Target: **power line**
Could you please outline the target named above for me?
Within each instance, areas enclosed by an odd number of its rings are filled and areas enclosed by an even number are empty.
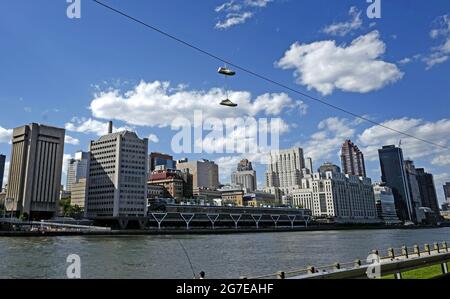
[[[190,48],[207,56],[231,66],[234,68],[244,72],[265,81],[278,86],[314,101],[318,102],[331,108],[352,116],[356,118],[391,131],[416,140],[438,147],[445,149],[450,150],[450,147],[445,146],[422,138],[418,137],[406,132],[393,128],[372,120],[367,117],[358,114],[327,102],[321,99],[317,98],[288,86],[263,75],[261,75],[249,69],[245,68],[198,47],[158,28],[142,21],[124,12],[117,9],[97,0],[92,0],[96,3],[112,11],[146,27],[169,38]]]

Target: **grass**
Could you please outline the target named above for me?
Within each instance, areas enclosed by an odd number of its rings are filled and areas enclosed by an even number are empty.
[[[433,266],[432,266],[420,269],[409,271],[402,273],[402,279],[431,279],[439,276],[443,274],[442,273],[441,265],[435,265]],[[395,275],[386,275],[388,276],[384,276],[380,279],[395,279]],[[446,264],[450,267],[450,263]]]

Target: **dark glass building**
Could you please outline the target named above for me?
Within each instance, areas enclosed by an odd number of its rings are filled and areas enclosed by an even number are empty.
[[[383,146],[383,148],[379,150],[379,154],[382,177],[382,181],[386,183],[386,185],[392,189],[394,197],[397,214],[400,220],[405,221],[413,221],[413,206],[410,193],[403,155],[402,149],[392,145],[390,146]]]
[[[4,175],[5,165],[6,156],[4,155],[0,155],[0,192],[2,191],[3,185],[3,179]]]
[[[434,181],[433,175],[425,172],[423,168],[416,169],[417,173],[417,179],[419,187],[423,207],[427,207],[434,211],[438,215],[440,215],[440,210],[435,186]]]
[[[176,169],[176,161],[174,161],[172,156],[166,154],[154,152],[150,154],[149,159],[149,172],[151,173],[155,170],[157,166],[163,166],[167,169],[173,170]]]

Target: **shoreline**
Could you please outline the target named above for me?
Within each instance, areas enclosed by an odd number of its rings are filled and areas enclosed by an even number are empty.
[[[97,236],[151,236],[174,235],[216,235],[270,233],[304,232],[337,231],[375,230],[407,230],[430,229],[435,229],[448,227],[450,226],[411,226],[407,227],[397,226],[362,226],[340,225],[326,226],[321,226],[302,227],[292,228],[288,227],[270,228],[262,228],[258,229],[254,228],[247,229],[219,228],[214,230],[210,229],[163,229],[159,230],[155,229],[149,230],[123,230],[101,231],[66,231],[48,232],[12,231],[0,231],[0,237],[54,237]]]

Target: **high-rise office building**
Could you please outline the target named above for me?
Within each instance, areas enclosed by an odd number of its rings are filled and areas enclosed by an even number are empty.
[[[449,205],[450,203],[450,182],[445,182],[447,183],[443,186],[445,199]]]
[[[239,186],[243,188],[246,193],[254,192],[257,188],[257,183],[256,172],[253,168],[251,162],[245,159],[238,164],[237,171],[233,172],[231,176],[231,181],[232,185]]]
[[[176,169],[176,161],[174,161],[172,156],[170,155],[164,154],[162,153],[152,152],[149,157],[149,170],[150,174],[157,168],[155,167],[161,166],[166,169],[170,169],[172,170]]]
[[[440,215],[440,210],[433,175],[429,173],[425,172],[424,168],[419,168],[415,171],[417,171],[417,179],[421,197],[423,207],[430,208],[436,215]]]
[[[345,175],[339,172],[327,171],[327,172],[317,173],[301,179],[301,188],[294,190],[292,194],[293,200],[293,205],[311,210],[314,216],[329,218],[335,218],[339,221],[351,223],[358,222],[378,222],[373,189],[371,179],[364,177]]]
[[[306,174],[313,174],[314,172],[313,166],[313,162],[312,158],[308,157],[309,158],[306,158],[305,164]]]
[[[71,187],[70,197],[72,206],[77,206],[81,208],[84,208],[85,206],[87,190],[87,178],[83,177],[77,180]]]
[[[57,202],[59,198],[63,159],[64,148],[65,130],[63,129],[41,125],[33,123],[33,124],[23,126],[13,130],[10,167],[8,181],[7,198],[12,198],[14,201],[12,205],[8,210],[12,209],[17,212],[27,214],[34,219],[50,218],[57,212]]]
[[[302,171],[305,167],[305,162],[302,148],[292,148],[292,149],[276,151],[270,153],[269,157],[266,175],[266,192],[268,192],[275,195],[277,200],[281,200],[283,195],[289,195],[292,191],[300,186],[303,175]]]
[[[147,191],[148,139],[140,139],[136,133],[128,131],[113,133],[109,129],[109,134],[101,137],[96,141],[91,141],[90,148],[91,155],[89,166],[89,172],[88,189],[86,202],[85,213],[88,218],[114,217],[127,216],[145,216],[147,213]]]
[[[350,140],[346,140],[343,145],[341,150],[341,154],[342,170],[344,174],[354,175],[357,176],[366,177],[366,172],[364,159],[364,155],[356,145]]]
[[[413,205],[413,220],[417,222],[421,222],[421,219],[419,219],[420,212],[420,208],[424,206],[422,204],[421,193],[419,187],[417,175],[417,171],[415,167],[414,162],[410,160],[406,160],[405,163],[405,168],[407,176],[408,185],[410,193],[410,197]]]
[[[380,219],[387,223],[398,223],[399,221],[396,210],[395,205],[395,200],[392,191],[393,190],[384,184],[386,183],[378,183],[373,185],[375,199],[377,210],[377,214]]]
[[[71,192],[73,184],[77,183],[81,178],[87,178],[88,172],[88,168],[90,156],[90,152],[77,152],[74,158],[69,159],[68,164],[67,174],[66,187],[66,191]]]
[[[383,148],[379,150],[379,154],[382,176],[382,180],[387,186],[391,188],[394,196],[397,213],[400,220],[405,221],[413,221],[413,205],[410,193],[403,155],[402,149],[392,145],[388,146],[383,146]]]
[[[323,174],[327,172],[340,173],[341,173],[341,168],[340,170],[339,166],[335,165],[330,162],[326,162],[319,167],[318,172]]]
[[[6,156],[1,154],[0,155],[0,194],[2,191],[3,185],[4,169],[5,171]]]
[[[181,161],[177,165],[177,169],[186,172],[190,173],[192,176],[192,181],[193,189],[205,189],[216,190],[219,186],[219,167],[215,162],[207,160],[200,160],[198,161]]]

